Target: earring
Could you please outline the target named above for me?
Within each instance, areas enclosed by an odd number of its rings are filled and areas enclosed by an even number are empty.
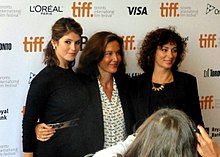
[[[56,46],[54,44],[53,47],[54,51],[56,48]]]

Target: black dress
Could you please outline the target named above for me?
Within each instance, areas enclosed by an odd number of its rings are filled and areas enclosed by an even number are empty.
[[[28,93],[26,104],[26,109],[23,121],[23,152],[34,152],[34,156],[41,157],[79,157],[83,156],[89,152],[84,148],[85,144],[85,141],[83,137],[83,130],[80,125],[81,121],[81,115],[87,107],[88,101],[86,95],[86,91],[83,87],[75,73],[70,69],[63,69],[59,67],[51,67],[47,66],[34,78],[30,86]],[[57,130],[55,134],[51,138],[51,139],[45,142],[37,141],[34,128],[35,129],[37,122],[42,123],[56,123],[71,120],[75,118],[79,118],[80,120],[74,126]]]
[[[198,92],[196,78],[192,75],[181,72],[175,71],[177,72],[173,72],[174,81],[170,83],[165,85],[163,89],[159,91],[152,90],[152,84],[151,80],[152,76],[151,74],[144,73],[141,75],[132,78],[133,86],[133,98],[134,104],[135,120],[138,126],[148,117],[154,112],[162,108],[173,108],[181,110],[187,114],[194,121],[196,125],[200,124],[200,125],[204,126],[201,112],[200,107]],[[160,86],[159,84],[155,86]]]

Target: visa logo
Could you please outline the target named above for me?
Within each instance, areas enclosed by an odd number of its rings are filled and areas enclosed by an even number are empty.
[[[148,12],[147,7],[128,7],[127,6],[129,15],[148,15]]]

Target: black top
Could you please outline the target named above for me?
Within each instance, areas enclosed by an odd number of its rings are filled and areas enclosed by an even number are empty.
[[[82,156],[81,152],[82,150],[83,141],[80,136],[82,132],[79,125],[72,127],[57,130],[52,138],[46,142],[41,142],[36,140],[35,127],[38,121],[41,123],[54,123],[61,122],[73,119],[77,117],[81,118],[81,114],[86,107],[88,103],[85,90],[76,76],[72,69],[63,69],[59,67],[52,67],[46,66],[32,81],[28,93],[26,104],[26,109],[23,121],[23,152],[35,152],[36,156],[43,157],[58,157],[63,156],[67,157],[71,156]]]
[[[150,100],[149,113],[151,114],[158,110],[158,109],[163,108],[182,108],[181,106],[177,106],[175,105],[176,103],[176,92],[174,92],[175,90],[175,84],[176,83],[173,82],[165,84],[163,89],[159,91],[156,91],[152,90],[151,93]],[[161,85],[162,84],[158,84],[154,83],[155,88],[156,87],[160,87]]]
[[[87,154],[94,153],[99,150],[103,149],[104,143],[104,132],[102,108],[100,94],[97,79],[93,80],[87,76],[81,75],[76,75],[71,69],[67,70],[57,67],[46,67],[32,81],[28,94],[26,105],[26,110],[23,121],[23,148],[24,152],[34,152],[36,157],[82,157]],[[130,79],[126,75],[115,76],[115,78],[124,115],[127,134],[131,134],[133,121],[130,106],[131,108],[130,95],[130,90],[128,87]],[[56,132],[48,141],[44,142],[37,141],[34,130],[38,120],[45,123],[53,123],[65,121],[75,118],[75,117],[79,117],[79,121],[75,126],[58,130]]]
[[[154,112],[161,108],[172,108],[179,109],[185,112],[188,116],[192,118],[196,125],[200,124],[200,125],[204,126],[200,106],[196,78],[192,75],[181,72],[173,72],[174,80],[173,82],[165,85],[163,89],[159,91],[152,90],[152,84],[151,80],[152,78],[152,74],[142,73],[144,74],[132,78],[133,85],[134,109],[136,122],[138,126],[148,117]],[[159,85],[155,85],[156,87],[161,86]]]
[[[89,104],[87,108],[85,113],[82,118],[84,122],[86,123],[82,125],[84,131],[85,130],[86,130],[86,134],[84,135],[84,139],[85,137],[87,143],[86,143],[85,147],[88,147],[87,150],[90,150],[90,153],[94,153],[99,150],[103,149],[104,145],[104,125],[103,121],[102,104],[97,79],[92,79],[87,76],[81,74],[80,79],[86,87],[87,90],[89,94],[88,93]],[[133,117],[131,100],[130,89],[130,80],[128,76],[123,74],[121,75],[115,75],[114,77],[116,82],[123,111],[124,114],[125,124],[127,134],[131,134],[133,130],[132,131],[133,121]]]

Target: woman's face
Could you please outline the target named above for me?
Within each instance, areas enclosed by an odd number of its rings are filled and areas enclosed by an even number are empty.
[[[58,59],[60,63],[59,67],[67,68],[68,66],[68,62],[73,61],[75,58],[80,49],[80,45],[81,39],[79,35],[73,32],[68,33],[70,34],[65,35],[61,38],[60,38],[58,42],[57,41],[53,41],[53,45],[55,46],[55,52]]]
[[[99,71],[101,75],[105,73],[109,73],[111,74],[116,73],[119,65],[121,61],[120,48],[120,46],[118,42],[116,41],[111,41],[113,42],[109,42],[106,47],[104,56],[101,61],[100,61],[98,65]]]
[[[163,47],[158,46],[156,51],[154,64],[154,68],[160,68],[164,69],[171,70],[172,65],[174,64],[177,56],[177,47],[175,43],[168,43],[162,46]]]

